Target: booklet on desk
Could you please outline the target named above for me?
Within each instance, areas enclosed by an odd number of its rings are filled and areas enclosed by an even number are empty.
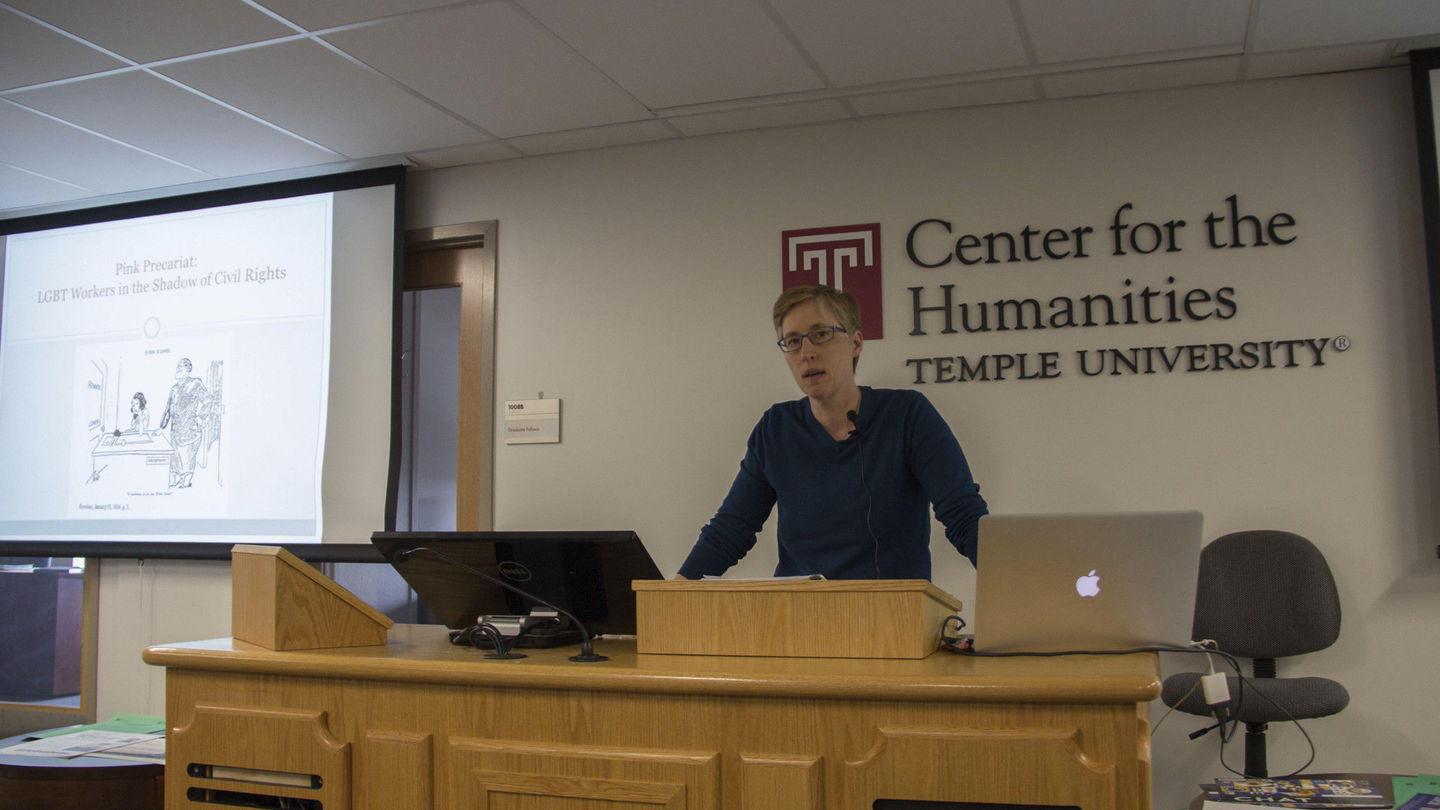
[[[1417,793],[1402,805],[1398,805],[1396,810],[1432,810],[1440,808],[1440,795],[1423,793]]]
[[[1319,778],[1265,779],[1261,778],[1219,779],[1212,784],[1202,785],[1206,800],[1203,806],[1206,810],[1222,810],[1239,807],[1332,808],[1374,808],[1381,809],[1393,807],[1392,803],[1378,787],[1367,778]]]

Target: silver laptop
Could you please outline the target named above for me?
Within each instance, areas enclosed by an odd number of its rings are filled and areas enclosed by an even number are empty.
[[[1145,646],[1180,646],[1190,641],[1202,537],[1202,514],[1194,511],[1031,515],[988,515],[979,522],[976,598],[974,608],[974,648],[979,652],[1043,652],[1126,649]]]

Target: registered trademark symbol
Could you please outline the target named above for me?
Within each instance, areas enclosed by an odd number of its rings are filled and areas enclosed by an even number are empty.
[[[1332,344],[1336,350],[1342,352],[1348,350],[1351,346],[1351,340],[1346,336],[1341,335],[1335,338],[1332,342]]]

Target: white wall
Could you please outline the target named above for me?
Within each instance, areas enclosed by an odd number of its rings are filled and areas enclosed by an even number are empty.
[[[1325,551],[1337,573],[1346,619],[1340,642],[1285,669],[1335,676],[1351,689],[1352,706],[1339,716],[1305,724],[1320,753],[1311,769],[1434,771],[1427,693],[1440,660],[1429,628],[1440,611],[1435,508],[1437,432],[1414,140],[1406,73],[1393,70],[966,110],[660,143],[415,174],[408,217],[411,227],[498,219],[497,400],[560,396],[564,401],[562,444],[496,447],[497,529],[632,528],[639,532],[664,572],[672,574],[727,489],[751,427],[767,404],[798,395],[773,344],[767,309],[778,289],[781,229],[881,222],[887,338],[865,345],[861,384],[904,388],[913,382],[906,358],[1052,350],[1063,354],[1060,380],[921,384],[957,433],[994,512],[1190,507],[1205,511],[1207,536],[1245,528],[1283,528],[1307,535]],[[1228,321],[1015,333],[911,337],[908,287],[955,283],[957,301],[1124,292],[1123,279],[1160,287],[1173,275],[1176,289],[1234,287],[1239,309]],[[161,602],[162,585],[108,565],[102,583],[102,632],[142,620],[102,654],[102,712],[163,707],[131,650],[149,643],[228,633],[228,592],[220,575],[177,566],[174,578],[197,577],[214,596],[184,619],[142,616]],[[1341,336],[1354,343],[1320,367],[1086,378],[1074,366],[1075,349]],[[905,259],[904,233],[927,216],[951,220],[957,232],[1094,226],[1090,259],[927,270]],[[1190,743],[1194,718],[1170,718],[1154,737],[1155,806],[1182,806],[1200,781],[1220,774],[1213,735]],[[1229,251],[1206,247],[1203,217],[1236,193],[1246,213],[1294,215],[1294,244]],[[1133,219],[1186,219],[1178,253],[1115,257],[1108,250],[1110,214],[1129,201]],[[936,530],[935,581],[971,603],[974,574]],[[1273,727],[1270,759],[1275,770],[1301,765],[1307,752],[1297,731]],[[769,530],[739,573],[767,574],[775,560]],[[1226,761],[1241,763],[1238,739]]]
[[[103,720],[118,712],[165,715],[164,670],[144,665],[140,656],[145,647],[164,643],[230,636],[230,570],[227,562],[199,561],[101,559],[97,695],[97,717]]]

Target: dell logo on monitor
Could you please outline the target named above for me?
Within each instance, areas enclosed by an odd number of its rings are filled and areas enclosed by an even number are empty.
[[[498,570],[501,575],[507,579],[518,582],[524,582],[528,581],[532,578],[532,574],[530,570],[522,564],[514,561],[505,561],[500,563]]]

